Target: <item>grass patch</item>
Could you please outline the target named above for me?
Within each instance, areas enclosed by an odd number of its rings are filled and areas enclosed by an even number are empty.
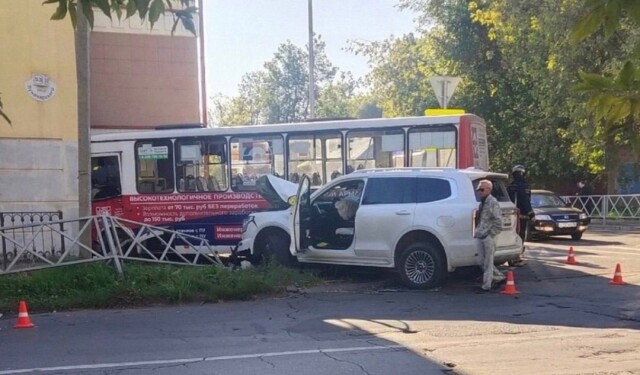
[[[172,304],[198,302],[217,302],[223,300],[242,300],[251,299],[261,295],[269,295],[283,292],[287,286],[307,286],[316,284],[320,280],[311,272],[291,269],[276,265],[238,270],[231,270],[219,267],[196,267],[149,264],[132,262],[123,264],[125,276],[119,279],[112,265],[101,263],[95,263],[42,270],[29,273],[13,274],[0,277],[0,313],[15,313],[19,300],[27,300],[30,311],[37,312],[86,308],[113,308],[150,305],[151,304]]]

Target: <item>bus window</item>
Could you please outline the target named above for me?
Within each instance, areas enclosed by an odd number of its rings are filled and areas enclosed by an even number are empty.
[[[404,166],[404,131],[401,129],[391,129],[393,130],[380,131],[352,132],[348,132],[348,142],[349,146],[348,153],[347,165],[355,170],[363,169],[378,168],[400,167]]]
[[[456,145],[456,134],[454,129],[449,130],[441,129],[436,130],[420,129],[411,129],[409,135],[410,167],[456,167],[457,162]]]
[[[242,138],[238,137],[231,138],[231,186],[234,191],[238,191],[255,190],[255,184],[257,179],[263,175],[268,174],[272,174],[281,177],[284,175],[284,142],[282,136],[243,136]]]
[[[295,135],[290,137],[288,142],[289,152],[289,180],[298,183],[299,177],[305,174],[310,177],[312,186],[319,186],[343,174],[342,164],[343,160],[342,153],[342,139],[340,134],[332,134],[319,136],[309,135]]]
[[[176,171],[177,191],[184,192],[226,191],[228,187],[227,180],[227,148],[225,138],[202,138],[197,140],[193,139],[178,139],[175,144],[176,154]]]
[[[173,148],[170,140],[147,140],[135,142],[136,166],[136,179],[137,191],[142,194],[147,193],[170,193],[174,191],[173,156]]]
[[[107,156],[91,157],[91,186],[92,200],[97,200],[115,197],[121,195],[121,190],[120,169],[118,156],[113,155],[111,156]]]

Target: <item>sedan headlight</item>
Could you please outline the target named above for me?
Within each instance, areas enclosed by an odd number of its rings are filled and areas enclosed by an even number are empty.
[[[579,219],[582,220],[589,218],[587,217],[589,216],[585,213],[580,213],[579,215]]]
[[[550,216],[551,215],[544,215],[538,214],[540,215],[535,215],[535,220],[542,221],[550,221],[552,220]]]

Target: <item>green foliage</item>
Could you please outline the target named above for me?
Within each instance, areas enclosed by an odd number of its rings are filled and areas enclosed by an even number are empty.
[[[373,90],[372,95],[383,107],[386,116],[411,115],[421,114],[424,109],[439,107],[427,79],[434,75],[460,76],[462,80],[451,104],[484,117],[488,125],[491,169],[508,172],[514,163],[527,164],[533,186],[553,188],[588,173],[601,173],[604,169],[607,132],[597,131],[598,121],[588,116],[588,106],[583,93],[570,89],[579,81],[577,72],[603,69],[613,71],[622,64],[620,57],[632,51],[634,44],[626,41],[625,36],[634,34],[632,29],[627,28],[607,40],[603,36],[588,40],[579,46],[572,45],[568,37],[571,26],[583,16],[581,0],[544,0],[533,2],[516,2],[505,0],[401,0],[400,7],[417,12],[421,34],[414,34],[375,43],[354,45],[351,49],[368,57],[372,70],[368,78]],[[605,85],[629,85],[633,73],[628,68],[624,75],[606,81]],[[615,105],[608,109],[620,117],[628,110],[633,112],[633,105]],[[605,14],[618,15],[615,5],[602,10]],[[624,15],[629,6],[621,3],[620,12]],[[621,15],[619,25],[628,24]],[[594,7],[604,1],[591,1]],[[583,27],[590,27],[588,21]]]
[[[578,92],[585,92],[589,97],[587,108],[589,112],[593,117],[597,126],[602,126],[605,138],[617,143],[616,139],[623,139],[640,151],[640,124],[640,71],[636,66],[638,57],[640,53],[640,38],[637,33],[640,22],[640,2],[633,0],[601,0],[599,1],[586,1],[581,11],[582,15],[572,28],[571,41],[575,44],[596,38],[599,31],[602,27],[605,41],[616,38],[623,44],[629,45],[617,57],[618,65],[602,66],[592,70],[602,72],[597,74],[580,72],[581,82],[573,88]],[[608,67],[612,68],[607,72]]]
[[[148,20],[152,28],[162,15],[167,12],[171,13],[174,19],[174,23],[172,29],[174,33],[179,22],[189,31],[195,35],[196,31],[193,16],[197,12],[197,8],[193,6],[193,0],[44,0],[43,5],[57,4],[56,10],[51,17],[52,20],[63,20],[68,14],[75,29],[77,22],[77,8],[79,4],[91,28],[93,28],[94,22],[94,7],[111,19],[114,12],[118,20],[122,18],[123,10],[126,10],[125,17],[126,19],[138,14],[141,20]]]
[[[44,270],[0,277],[0,312],[13,312],[16,308],[19,300],[27,300],[32,311],[64,310],[78,308],[104,308],[127,307],[159,303],[215,302],[222,300],[240,300],[252,298],[256,296],[283,292],[287,286],[294,285],[304,286],[316,283],[317,279],[311,274],[274,265],[265,267],[234,271],[218,267],[187,267],[130,263],[124,264],[125,278],[119,279],[112,266],[100,263]]]
[[[247,73],[238,87],[239,95],[231,98],[218,95],[212,98],[210,115],[215,125],[249,125],[265,123],[286,123],[300,121],[309,118],[309,88],[308,51],[287,42],[279,46],[272,59],[264,63],[264,70]],[[315,58],[314,71],[315,81],[314,87],[317,99],[316,108],[316,117],[338,117],[355,116],[360,98],[355,92],[358,85],[350,74],[340,73],[327,58],[325,51],[325,44],[319,36],[314,41],[314,54]]]
[[[375,102],[370,101],[362,103],[359,107],[357,117],[362,119],[371,118],[381,118],[383,114],[382,110]]]
[[[327,83],[320,91],[317,101],[316,113],[316,117],[321,118],[352,117],[356,111],[355,102],[357,84],[350,73],[340,73],[337,78],[332,81]]]
[[[425,41],[410,34],[397,39],[370,43],[352,43],[349,50],[367,57],[372,70],[368,77],[368,82],[371,86],[375,98],[385,117],[411,116],[422,115],[425,109],[438,103],[428,81],[429,76],[437,74],[439,64],[435,60],[433,45],[425,45]]]

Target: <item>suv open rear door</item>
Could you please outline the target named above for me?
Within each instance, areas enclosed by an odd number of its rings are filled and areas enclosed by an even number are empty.
[[[311,219],[310,185],[311,185],[309,177],[305,175],[303,175],[298,188],[295,204],[290,211],[289,228],[292,235],[292,241],[290,246],[290,250],[293,255],[306,250],[308,246],[308,230]]]

